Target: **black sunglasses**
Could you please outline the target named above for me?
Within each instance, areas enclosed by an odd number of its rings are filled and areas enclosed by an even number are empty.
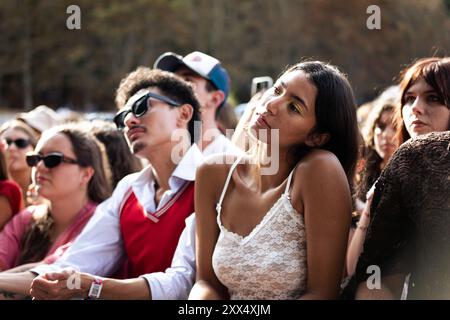
[[[29,140],[21,138],[17,139],[12,139],[6,138],[5,141],[9,148],[10,145],[15,144],[17,148],[22,149],[23,149],[29,146],[31,143]]]
[[[113,120],[118,129],[122,130],[125,126],[124,120],[127,115],[131,112],[136,117],[141,117],[146,114],[149,109],[150,105],[149,98],[153,98],[166,103],[172,106],[180,106],[181,104],[167,97],[157,94],[149,92],[143,96],[133,103],[131,107],[124,110],[119,111],[115,116]]]
[[[32,167],[37,166],[40,161],[43,160],[46,167],[50,169],[51,168],[57,167],[59,165],[64,162],[66,163],[73,164],[78,164],[78,161],[75,160],[67,157],[63,154],[58,152],[53,152],[55,153],[50,153],[44,156],[39,154],[31,153],[27,154],[26,157],[26,161],[28,165],[28,166]]]

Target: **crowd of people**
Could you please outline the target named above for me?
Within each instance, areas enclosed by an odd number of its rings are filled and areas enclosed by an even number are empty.
[[[450,299],[450,151],[450,58],[421,58],[400,72],[400,80],[373,101],[358,108],[350,82],[338,67],[319,61],[301,61],[284,70],[271,88],[255,94],[238,121],[228,100],[231,82],[227,71],[217,58],[197,51],[184,56],[169,52],[162,54],[151,68],[141,66],[123,77],[115,94],[117,112],[112,122],[103,120],[64,119],[43,105],[0,126],[0,299],[403,299]],[[374,266],[380,271],[374,285],[372,271]]]

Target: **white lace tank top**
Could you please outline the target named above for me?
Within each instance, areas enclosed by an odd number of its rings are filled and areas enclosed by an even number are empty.
[[[285,191],[266,214],[260,223],[247,236],[243,237],[226,229],[221,223],[221,207],[232,173],[241,159],[238,159],[232,166],[226,180],[219,202],[216,207],[217,215],[217,222],[220,229],[220,233],[215,247],[212,259],[213,268],[217,277],[228,289],[231,299],[267,299],[271,300],[278,299],[298,299],[306,287],[307,266],[306,261],[306,236],[303,216],[294,209],[290,201],[289,192],[293,171],[289,175]]]

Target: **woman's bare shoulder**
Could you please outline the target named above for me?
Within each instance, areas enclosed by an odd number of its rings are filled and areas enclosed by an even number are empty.
[[[299,162],[298,167],[295,173],[295,179],[299,183],[301,182],[303,185],[308,182],[326,180],[326,181],[333,180],[338,181],[343,183],[347,183],[347,180],[345,172],[338,158],[332,152],[325,150],[313,150]]]

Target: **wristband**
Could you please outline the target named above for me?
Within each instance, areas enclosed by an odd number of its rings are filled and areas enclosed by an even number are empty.
[[[103,283],[102,279],[98,278],[94,278],[90,287],[89,293],[88,294],[88,298],[91,299],[99,299],[100,297],[101,292],[103,284]]]

